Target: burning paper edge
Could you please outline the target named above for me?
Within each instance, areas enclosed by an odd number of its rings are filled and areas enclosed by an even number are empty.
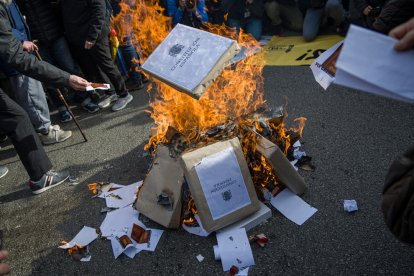
[[[98,232],[97,234],[96,229],[86,226],[85,225],[82,229],[70,242],[58,247],[59,248],[64,249],[68,249],[74,247],[75,245],[78,246],[82,247],[86,246],[96,239],[98,236]]]
[[[183,223],[182,226],[188,233],[204,237],[206,237],[212,233],[213,232],[207,232],[203,227],[200,219],[198,214],[197,214],[194,216],[197,221],[199,225],[199,227],[192,227],[188,226]]]
[[[102,84],[106,87],[99,87],[93,88],[91,85],[86,87],[86,91],[90,91],[98,89],[103,90],[107,90],[111,87],[110,86],[109,84]]]

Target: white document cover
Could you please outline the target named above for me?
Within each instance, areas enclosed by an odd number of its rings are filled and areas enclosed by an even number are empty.
[[[222,151],[204,158],[202,160],[199,164],[195,165],[195,168],[205,195],[213,220],[216,220],[242,208],[252,203],[251,202],[237,159],[233,148],[229,148]]]

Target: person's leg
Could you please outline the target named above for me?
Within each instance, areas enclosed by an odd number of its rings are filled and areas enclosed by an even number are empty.
[[[139,71],[139,58],[137,53],[135,49],[131,43],[131,37],[126,37],[121,40],[123,40],[120,44],[119,49],[126,66],[128,73],[128,78],[137,81],[141,81],[141,75]]]
[[[325,17],[334,19],[335,23],[335,26],[338,26],[343,20],[343,13],[342,0],[328,0],[325,6],[324,12],[325,16]]]
[[[292,29],[296,31],[302,31],[303,29],[303,16],[297,6],[281,5],[280,6],[280,15],[283,20],[283,24]]]
[[[323,8],[317,9],[309,8],[306,13],[304,20],[303,29],[303,36],[306,42],[310,42],[314,40],[318,33],[320,25],[324,17],[324,10]]]
[[[275,26],[280,25],[282,22],[282,20],[280,16],[280,5],[275,1],[271,1],[273,2],[266,2],[265,5],[265,10],[268,16],[272,21],[272,25]]]
[[[9,136],[31,180],[37,181],[53,167],[38,137],[35,132],[27,113],[16,103],[12,100],[0,89],[0,129]]]
[[[229,18],[229,27],[231,28],[235,28],[234,30],[238,36],[239,32],[240,34],[240,30],[242,27],[241,21],[237,19]]]
[[[43,88],[40,82],[22,74],[18,74],[10,77],[10,82],[13,89],[15,93],[17,103],[26,111],[37,133],[48,134],[49,132],[49,128],[51,124],[49,110],[47,105],[46,98],[44,93]]]
[[[262,20],[257,18],[251,18],[246,21],[247,24],[246,31],[246,32],[250,34],[257,40],[259,40],[262,33]]]

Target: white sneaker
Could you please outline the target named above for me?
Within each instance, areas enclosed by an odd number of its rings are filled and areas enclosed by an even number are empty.
[[[44,145],[57,143],[62,142],[66,140],[70,137],[72,136],[72,131],[65,131],[61,130],[59,125],[50,125],[49,127],[49,131],[48,135],[46,135],[39,133],[38,134],[40,140]]]

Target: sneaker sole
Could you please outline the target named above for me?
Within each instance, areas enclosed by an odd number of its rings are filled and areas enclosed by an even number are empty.
[[[85,107],[82,108],[92,114],[97,112],[98,110],[99,112],[99,108],[94,111],[92,111]]]
[[[7,168],[7,170],[4,174],[0,175],[0,178],[4,177],[8,172],[9,170]]]
[[[68,120],[60,120],[60,122],[64,123],[72,121],[73,119],[72,118]]]
[[[54,140],[53,142],[47,142],[46,140],[46,142],[42,140],[42,144],[47,145],[58,143],[62,142],[66,140],[71,137],[73,133],[71,132],[73,131],[70,131],[70,135],[69,135],[58,141]]]
[[[104,108],[108,107],[112,102],[116,102],[119,98],[120,97],[116,98],[115,100],[111,101],[104,105],[100,105],[98,102],[98,107],[103,109]]]
[[[70,175],[69,174],[66,178],[59,182],[53,185],[49,186],[45,188],[39,189],[41,190],[32,191],[33,194],[37,194],[36,195],[44,192],[51,188],[56,187],[58,185],[59,185],[64,182],[68,179]]]
[[[127,105],[129,103],[133,100],[133,96],[131,94],[131,97],[122,108],[120,108],[116,109],[112,108],[112,111],[118,111],[124,109]]]

